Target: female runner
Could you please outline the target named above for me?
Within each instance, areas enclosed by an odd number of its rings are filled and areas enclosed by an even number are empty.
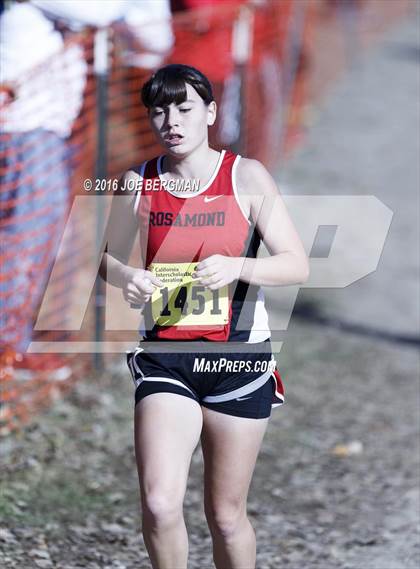
[[[283,390],[280,377],[273,365],[264,299],[259,285],[276,286],[303,283],[308,279],[308,259],[273,179],[259,161],[240,157],[227,150],[217,151],[208,145],[208,128],[215,123],[217,110],[210,83],[202,73],[189,66],[174,64],[159,69],[142,87],[142,100],[148,111],[151,129],[164,149],[164,154],[128,171],[121,180],[121,192],[127,197],[114,199],[107,235],[108,247],[102,262],[101,273],[108,282],[122,289],[125,300],[132,305],[142,304],[145,324],[144,339],[137,349],[127,354],[127,362],[135,384],[135,447],[141,498],[143,538],[154,569],[187,569],[188,538],[183,516],[183,503],[192,454],[201,439],[204,463],[205,514],[213,541],[213,559],[217,569],[255,569],[256,557],[255,533],[247,516],[247,496],[254,468],[272,408],[283,402]],[[128,266],[129,254],[138,229],[140,233],[143,268]],[[261,237],[271,256],[264,258],[255,258]],[[134,184],[138,191],[127,194]]]

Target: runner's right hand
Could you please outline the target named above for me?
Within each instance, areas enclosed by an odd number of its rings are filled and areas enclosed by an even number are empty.
[[[126,275],[127,275],[122,290],[124,299],[132,305],[136,305],[143,304],[149,301],[156,287],[162,287],[163,283],[151,272],[143,269],[135,269],[130,267]]]

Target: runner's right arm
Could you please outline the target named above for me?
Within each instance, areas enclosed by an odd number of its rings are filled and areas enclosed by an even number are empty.
[[[153,274],[146,270],[128,265],[129,259],[138,230],[138,219],[134,211],[134,204],[138,194],[132,191],[125,191],[121,188],[133,188],[137,182],[140,189],[141,178],[136,172],[129,170],[120,180],[118,189],[113,198],[109,219],[105,235],[105,241],[106,245],[99,271],[100,276],[111,285],[121,288],[126,301],[134,304],[143,303],[148,301],[156,286],[161,286],[161,282]]]

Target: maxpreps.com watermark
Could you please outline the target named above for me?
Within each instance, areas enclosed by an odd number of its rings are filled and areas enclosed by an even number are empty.
[[[216,360],[211,360],[204,357],[200,358],[195,357],[193,367],[193,372],[198,373],[214,372],[218,373],[223,372],[233,373],[244,372],[257,372],[264,373],[268,371],[274,372],[277,364],[275,359],[268,360],[257,360],[253,361],[249,360],[234,360],[222,357]]]
[[[163,180],[157,178],[149,179],[129,179],[121,181],[117,179],[112,179],[100,178],[94,179],[86,178],[83,183],[84,190],[88,192],[99,192],[103,193],[120,191],[129,193],[130,192],[140,191],[144,188],[145,191],[158,191],[167,190],[174,192],[196,193],[200,191],[200,179],[195,178],[191,179]]]

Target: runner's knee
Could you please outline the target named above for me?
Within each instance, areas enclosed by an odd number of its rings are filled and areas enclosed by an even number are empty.
[[[142,506],[143,514],[153,525],[161,527],[164,526],[170,526],[178,522],[178,521],[183,515],[183,505],[182,500],[175,498],[173,494],[160,491],[150,491],[152,492],[145,493],[142,499]]]
[[[225,503],[216,504],[211,506],[207,505],[206,508],[206,517],[212,533],[216,533],[227,539],[234,536],[246,516],[246,509],[242,501],[229,501]]]

